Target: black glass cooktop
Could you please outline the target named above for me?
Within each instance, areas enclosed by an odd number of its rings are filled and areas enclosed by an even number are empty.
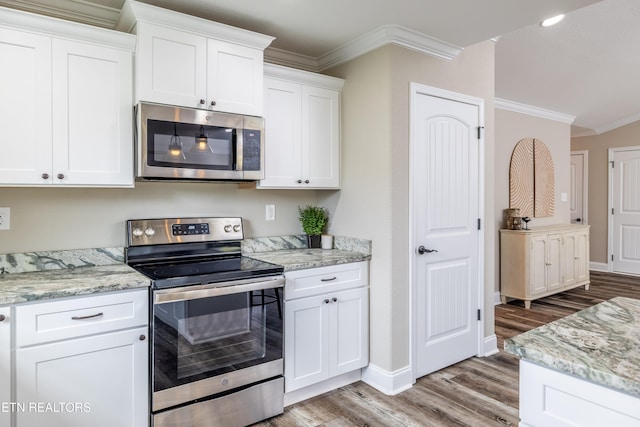
[[[153,287],[157,289],[200,284],[214,283],[273,275],[282,274],[285,269],[281,266],[242,256],[234,256],[232,257],[217,257],[186,261],[168,262],[163,261],[133,265],[131,266],[151,279]]]

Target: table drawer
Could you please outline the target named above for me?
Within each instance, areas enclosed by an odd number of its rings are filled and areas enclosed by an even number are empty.
[[[368,261],[354,263],[342,264],[294,271],[285,273],[286,280],[285,289],[285,299],[288,300],[327,293],[347,289],[368,286]]]
[[[30,304],[16,305],[16,346],[20,347],[47,342],[61,340],[133,327],[142,326],[148,324],[148,289],[126,292],[120,292],[88,296]]]

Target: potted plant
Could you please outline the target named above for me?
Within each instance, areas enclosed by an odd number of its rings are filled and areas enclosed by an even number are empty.
[[[328,213],[325,208],[317,206],[308,205],[304,208],[298,207],[299,216],[299,220],[306,235],[307,235],[308,248],[320,248],[321,236],[328,222]]]

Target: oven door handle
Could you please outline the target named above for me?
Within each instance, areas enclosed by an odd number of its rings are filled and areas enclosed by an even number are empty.
[[[257,278],[226,282],[222,285],[219,283],[203,285],[189,286],[169,289],[157,290],[153,292],[153,304],[159,304],[199,299],[240,293],[261,290],[276,288],[284,286],[285,280],[284,276],[279,276],[264,278]]]

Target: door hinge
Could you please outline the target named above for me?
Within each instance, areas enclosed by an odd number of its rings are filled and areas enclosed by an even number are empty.
[[[477,220],[477,229],[480,230],[481,230],[481,220],[479,217]]]
[[[482,133],[482,132],[484,128],[483,126],[479,126],[478,128],[477,126],[477,139],[481,139]]]
[[[611,167],[611,168],[615,168],[615,162],[614,161],[610,161]]]
[[[612,253],[611,257],[611,261],[614,261],[614,256]]]
[[[480,321],[481,319],[481,311],[479,308],[477,311],[477,320]]]
[[[611,209],[611,214],[614,215],[614,208]]]

